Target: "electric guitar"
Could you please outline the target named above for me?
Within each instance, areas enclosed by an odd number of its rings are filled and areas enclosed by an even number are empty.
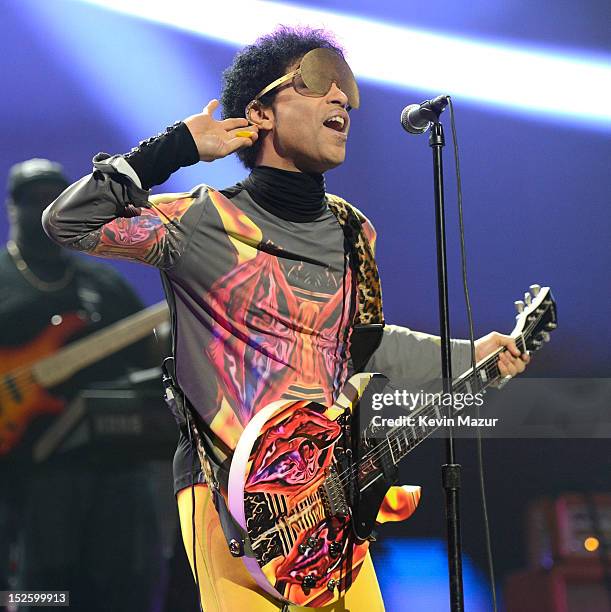
[[[75,312],[54,316],[50,325],[35,339],[21,348],[0,349],[0,456],[8,454],[19,442],[31,421],[40,414],[58,414],[64,407],[64,401],[46,391],[70,378],[79,371],[143,338],[155,327],[168,320],[168,310],[166,302],[161,302],[63,347],[66,340],[85,327],[85,320]]]
[[[228,486],[228,508],[246,534],[249,553],[242,558],[252,576],[265,591],[280,601],[294,605],[318,607],[335,601],[345,594],[358,574],[367,551],[377,522],[385,522],[384,515],[394,512],[403,521],[416,509],[420,495],[420,487],[405,488],[391,487],[396,481],[400,461],[437,428],[428,426],[394,427],[383,436],[372,435],[371,426],[359,433],[358,420],[359,402],[371,387],[381,388],[388,380],[379,374],[355,374],[348,382],[335,404],[328,408],[314,402],[279,400],[259,411],[246,427],[239,440],[231,462]],[[557,327],[556,308],[549,288],[533,285],[526,301],[517,303],[519,312],[512,336],[521,351],[537,351],[550,337],[549,332]],[[471,393],[502,381],[497,362],[501,348],[454,381],[453,392]],[[425,415],[442,421],[440,404],[430,403],[409,414],[415,417]]]

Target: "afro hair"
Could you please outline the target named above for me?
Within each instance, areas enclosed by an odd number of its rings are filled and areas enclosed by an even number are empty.
[[[331,48],[343,56],[343,50],[339,47],[331,34],[322,29],[300,28],[282,26],[273,32],[260,38],[237,54],[231,66],[223,72],[223,86],[221,98],[223,118],[243,117],[247,105],[263,88],[286,73],[289,67],[310,51],[317,48]],[[256,141],[253,146],[239,150],[237,154],[244,166],[249,169],[254,168],[261,141]],[[267,105],[272,102],[276,92],[272,91],[261,98],[262,103]]]

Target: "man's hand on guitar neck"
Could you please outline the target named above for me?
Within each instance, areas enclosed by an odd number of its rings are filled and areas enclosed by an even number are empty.
[[[523,372],[530,360],[529,353],[521,353],[517,347],[514,339],[510,336],[501,334],[497,332],[492,332],[475,341],[475,349],[476,361],[478,362],[499,349],[504,347],[508,350],[500,352],[498,359],[498,365],[500,373],[503,377],[509,376],[513,377]]]

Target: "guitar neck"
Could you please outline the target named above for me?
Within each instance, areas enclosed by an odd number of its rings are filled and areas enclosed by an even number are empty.
[[[363,466],[368,460],[368,456],[379,456],[388,453],[395,465],[424,440],[445,424],[443,409],[438,402],[433,401],[408,414],[412,418],[413,426],[398,426],[390,429],[383,440],[362,458]],[[478,364],[475,369],[471,368],[456,380],[453,382],[452,393],[465,393],[474,394],[485,389],[501,379],[497,358],[499,354],[507,349],[502,348],[497,351]],[[515,339],[518,349],[524,353],[526,349],[524,337],[520,335]],[[370,479],[365,477],[366,481]]]
[[[124,319],[106,327],[61,349],[56,353],[37,362],[31,370],[36,381],[44,387],[52,387],[66,380],[82,369],[87,367],[143,338],[150,333],[153,328],[167,321],[169,315],[167,305],[165,301],[154,305]]]

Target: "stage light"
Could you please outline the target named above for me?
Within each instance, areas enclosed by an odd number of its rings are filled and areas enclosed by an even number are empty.
[[[279,24],[304,24],[332,29],[346,49],[349,60],[359,78],[392,86],[421,90],[425,96],[446,92],[459,98],[516,111],[601,125],[607,129],[611,127],[611,106],[603,102],[611,98],[611,59],[600,55],[573,52],[561,53],[519,46],[478,41],[471,37],[450,36],[363,18],[290,4],[260,0],[234,0],[231,5],[232,18],[228,19],[227,7],[197,0],[152,1],[137,3],[126,0],[79,0],[87,3],[185,30],[232,45],[243,46]]]
[[[594,552],[598,550],[600,545],[598,538],[594,537],[587,537],[584,542],[584,547],[586,551],[590,552]]]
[[[448,576],[448,565],[445,541],[435,539],[420,539],[382,538],[372,550],[377,576],[386,606],[388,610],[424,610],[435,612],[449,609]],[[466,608],[471,612],[488,612],[490,608],[490,595],[486,578],[480,569],[475,565],[467,554],[463,553],[463,578]]]

